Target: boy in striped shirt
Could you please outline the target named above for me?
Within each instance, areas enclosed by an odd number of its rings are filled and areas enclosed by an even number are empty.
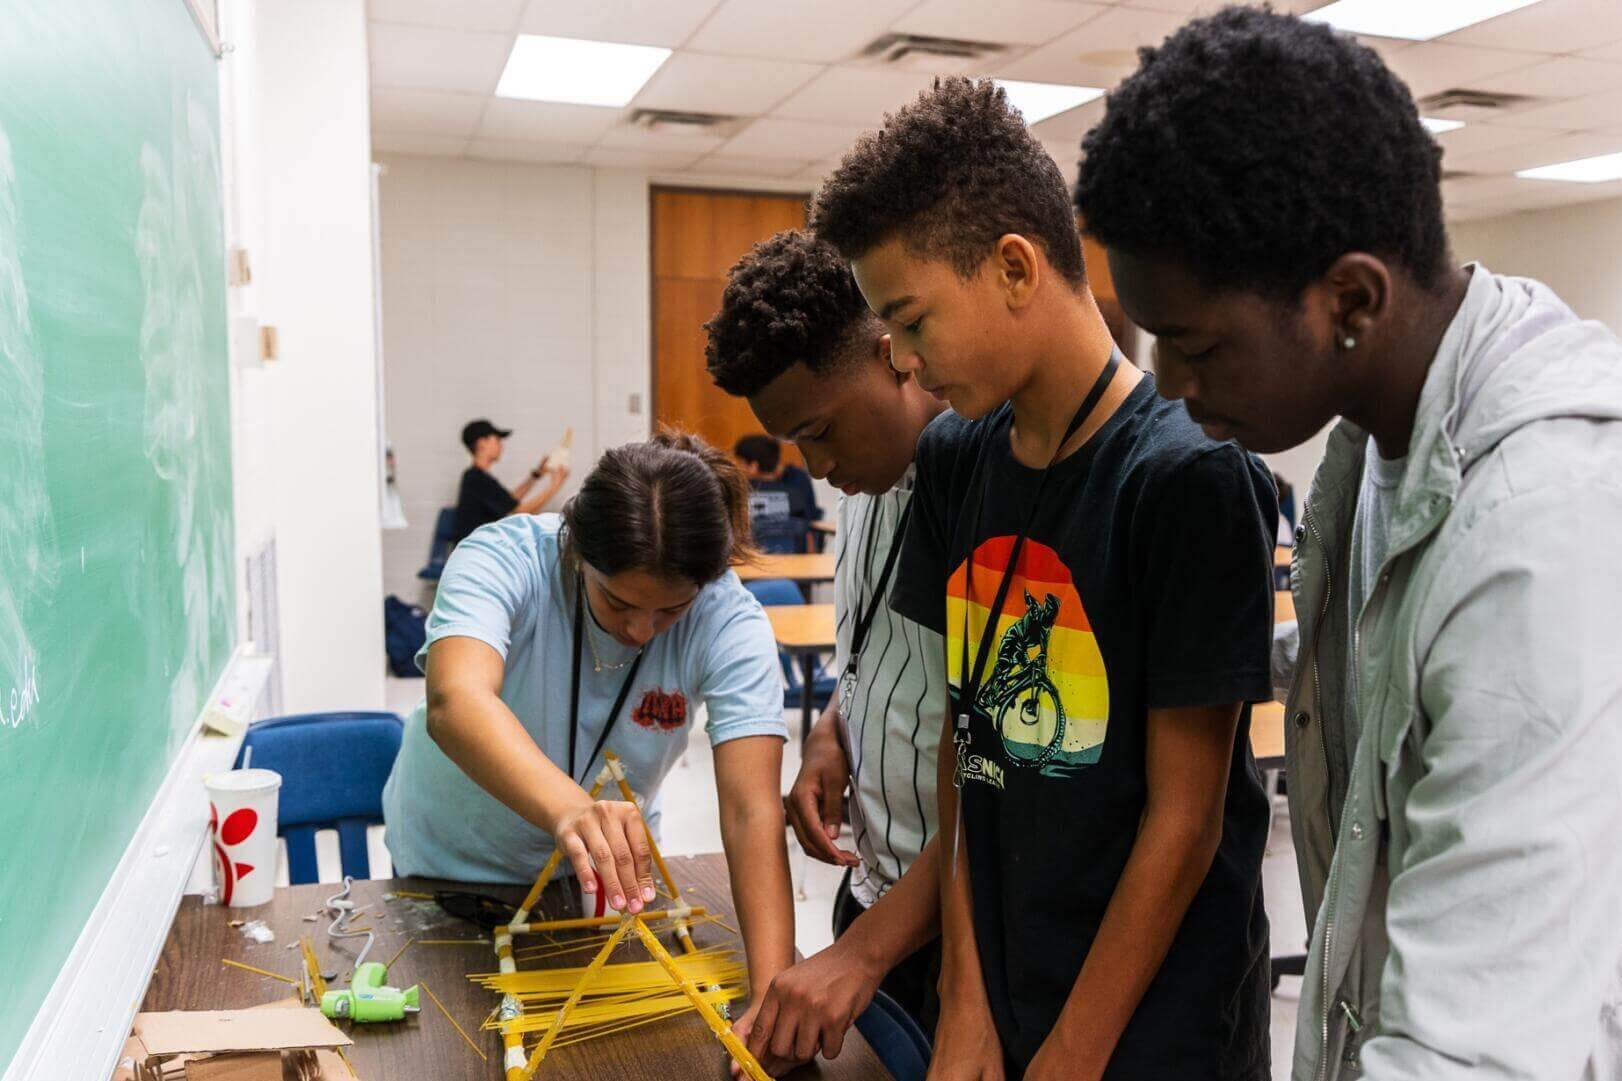
[[[936,750],[947,696],[941,636],[892,611],[887,595],[912,494],[914,449],[920,432],[945,407],[889,365],[889,339],[859,292],[847,264],[833,249],[796,230],[758,244],[734,267],[718,313],[708,325],[707,369],[723,391],[746,398],[767,432],[798,445],[813,476],[825,477],[844,493],[838,509],[835,587],[838,690],[809,736],[788,805],[791,823],[808,855],[847,869],[833,912],[837,942],[773,982],[749,1043],[769,1070],[840,1050],[845,1032],[880,987],[931,1030],[937,965],[938,902],[931,841],[936,831]],[[855,852],[838,845],[848,789]]]

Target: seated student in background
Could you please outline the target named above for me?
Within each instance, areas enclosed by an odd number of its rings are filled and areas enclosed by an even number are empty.
[[[427,701],[411,715],[384,795],[387,841],[398,873],[477,883],[530,883],[559,844],[585,892],[595,890],[594,867],[612,907],[637,912],[655,896],[645,829],[658,830],[631,802],[592,801],[585,790],[602,767],[604,748],[620,755],[630,784],[650,808],[687,743],[690,720],[703,702],[714,758],[722,832],[752,985],[763,988],[793,960],[793,916],[779,781],[784,738],[781,674],[769,622],[729,568],[747,554],[746,483],[732,460],[693,437],[663,434],[606,452],[561,515],[515,516],[477,530],[453,551],[441,580],[418,661],[427,674]]]
[[[945,635],[953,718],[941,747],[942,1001],[931,1079],[978,1078],[1253,1081],[1269,1077],[1269,955],[1260,871],[1270,814],[1248,743],[1248,701],[1269,699],[1274,501],[1268,474],[1237,446],[1207,439],[1181,409],[1155,395],[1154,379],[1121,360],[1089,291],[1067,189],[1058,168],[994,82],[949,78],[860,140],[814,199],[813,228],[852,261],[856,282],[891,334],[894,365],[955,408],[932,422],[918,445],[915,496],[892,602],[900,613]]]
[[[510,492],[489,470],[501,457],[505,441],[512,433],[510,429],[500,429],[484,418],[470,422],[464,427],[461,437],[463,443],[473,457],[472,463],[461,478],[456,508],[457,526],[455,541],[459,542],[480,526],[514,514],[536,514],[557,493],[569,475],[568,466],[561,464],[550,466],[545,458]],[[538,491],[531,491],[543,477],[547,478]]]
[[[834,906],[835,944],[779,976],[770,989],[748,1044],[768,1068],[809,1059],[816,1050],[836,1057],[849,1027],[880,987],[931,1031],[938,966],[938,880],[933,859],[936,828],[936,749],[947,698],[940,634],[892,612],[886,601],[914,483],[913,454],[919,433],[945,406],[890,367],[889,340],[864,301],[842,256],[805,233],[793,230],[760,243],[732,269],[718,314],[708,323],[707,368],[721,390],[745,398],[767,431],[798,446],[811,472],[845,491],[837,509],[835,600],[840,688],[805,742],[800,770],[787,801],[791,824],[808,855],[846,869]],[[838,846],[847,789],[855,852]]]
[[[756,544],[764,551],[778,553],[802,553],[812,550],[810,524],[824,516],[817,503],[811,479],[805,471],[783,461],[781,443],[770,435],[757,434],[739,438],[733,450],[749,480],[751,491],[750,509]]]
[[[1297,446],[1339,416],[1297,528],[1294,586],[1299,635],[1282,642],[1289,717],[1287,752],[1291,817],[1307,909],[1317,915],[1301,994],[1294,1079],[1537,1081],[1617,1077],[1622,1069],[1622,849],[1616,833],[1622,818],[1622,561],[1622,345],[1606,327],[1579,319],[1542,284],[1451,262],[1440,194],[1441,149],[1424,128],[1408,88],[1359,40],[1288,16],[1232,8],[1179,29],[1111,94],[1104,118],[1087,138],[1077,197],[1089,227],[1106,246],[1125,310],[1159,339],[1161,387],[1211,432],[1265,453]]]

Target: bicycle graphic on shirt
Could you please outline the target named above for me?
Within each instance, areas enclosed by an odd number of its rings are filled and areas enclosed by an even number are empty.
[[[1024,593],[1027,610],[1002,636],[992,678],[984,685],[976,699],[976,707],[993,720],[1010,760],[1018,766],[1039,767],[1047,763],[1061,748],[1067,718],[1056,686],[1048,675],[1048,647],[1061,602],[1050,592],[1040,605],[1027,589]]]

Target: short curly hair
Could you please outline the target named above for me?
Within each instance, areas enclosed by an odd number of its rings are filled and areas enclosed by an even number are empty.
[[[798,229],[779,233],[755,246],[731,268],[719,311],[707,324],[706,366],[714,382],[729,395],[748,397],[756,394],[798,362],[820,375],[850,359],[851,345],[864,329],[870,329],[875,340],[883,331],[863,299],[847,262],[833,247]]]
[[[1141,66],[1108,96],[1104,118],[1085,136],[1075,202],[1088,232],[1109,249],[1181,263],[1208,289],[1241,289],[1293,300],[1346,252],[1366,251],[1395,261],[1427,289],[1439,283],[1449,257],[1440,192],[1441,149],[1422,125],[1411,93],[1371,49],[1323,25],[1261,9],[1232,7],[1186,24],[1157,47],[1140,50]]]
[[[933,88],[886,119],[882,128],[864,134],[825,182],[813,203],[812,228],[852,260],[902,232],[910,250],[949,262],[961,277],[973,277],[1001,235],[1017,232],[1039,246],[1049,262],[1071,285],[1080,286],[1086,279],[1080,240],[1063,173],[1009,102],[1005,91],[992,81],[954,77],[935,80]]]

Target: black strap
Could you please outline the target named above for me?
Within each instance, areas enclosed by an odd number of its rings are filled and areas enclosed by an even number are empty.
[[[974,525],[969,536],[971,551],[966,565],[964,619],[960,672],[962,676],[959,711],[964,714],[973,709],[979,693],[998,616],[1005,602],[1025,539],[1041,502],[1041,496],[1051,469],[1063,448],[1091,415],[1111,383],[1121,360],[1120,350],[1113,350],[1104,368],[1076,411],[1047,466],[1041,472],[1035,497],[1017,534],[1001,578],[994,602],[988,613],[988,630],[980,639],[973,669],[969,669],[968,643],[973,574],[972,547],[977,541],[986,496],[978,483],[985,455],[984,445],[978,455],[970,489],[978,494]]]
[[[645,650],[639,651],[632,663],[595,745],[587,761],[587,774],[579,774],[577,764],[577,745],[579,730],[579,706],[583,635],[585,631],[583,624],[585,583],[582,576],[577,576],[576,585],[577,595],[573,623],[573,645],[569,747],[570,774],[584,787],[590,768],[602,750],[624,707],[645,655]]]
[[[858,612],[859,617],[853,632],[850,654],[845,671],[849,673],[855,672],[877,611],[884,602],[886,589],[900,553],[912,505],[910,501],[900,514],[885,562],[865,613]]]

